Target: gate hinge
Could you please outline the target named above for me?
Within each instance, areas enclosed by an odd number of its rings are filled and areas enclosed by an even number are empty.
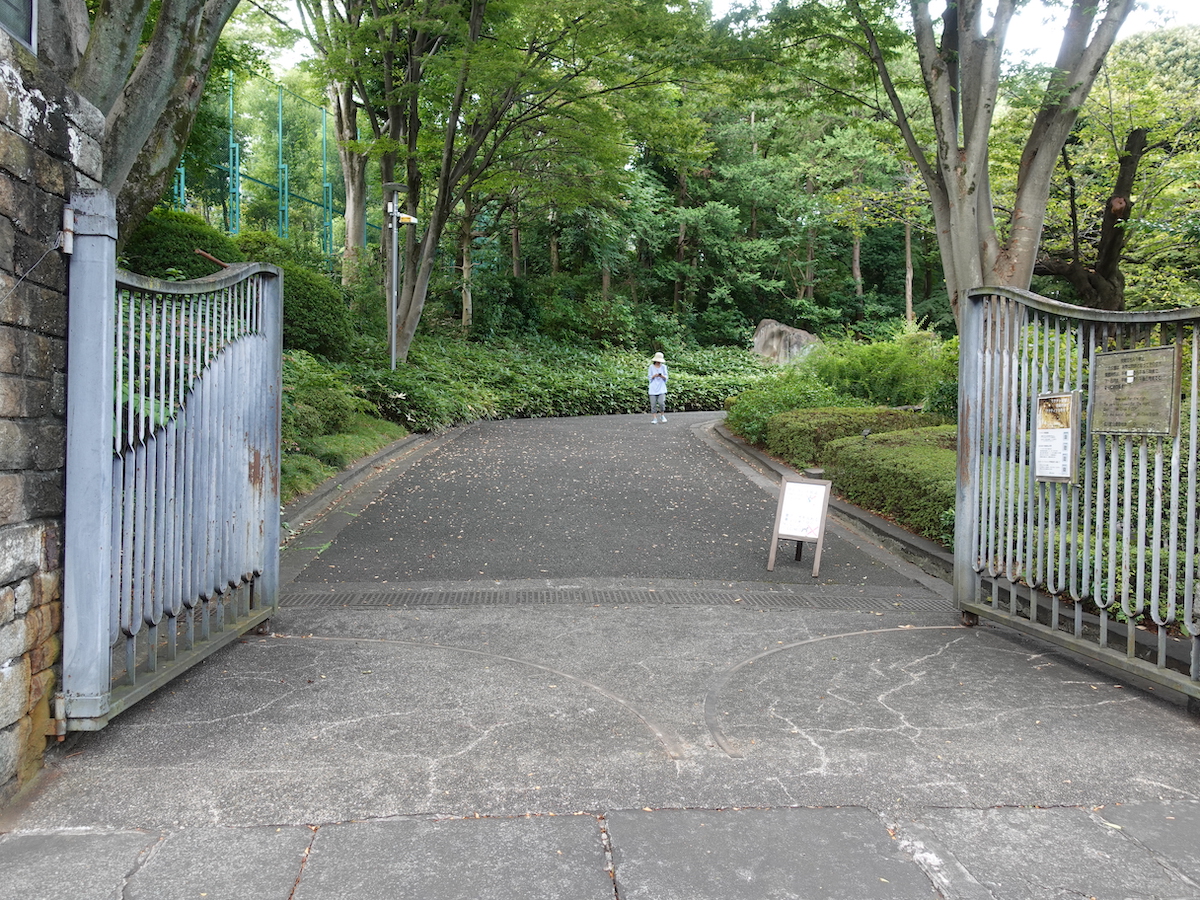
[[[59,742],[65,741],[67,733],[67,722],[65,708],[65,696],[61,693],[56,693],[54,697],[54,716],[47,725],[46,737],[53,737]]]

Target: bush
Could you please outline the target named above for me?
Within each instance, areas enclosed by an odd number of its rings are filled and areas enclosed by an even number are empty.
[[[354,338],[354,331],[347,302],[340,287],[332,282],[328,276],[320,273],[322,262],[313,252],[303,249],[266,232],[246,232],[236,237],[239,247],[249,258],[279,266],[284,272],[283,322],[283,342],[285,349],[298,350],[322,356],[332,361],[349,359]]]
[[[837,392],[801,365],[785,368],[773,377],[766,378],[755,388],[739,394],[726,404],[728,411],[726,425],[733,432],[753,444],[763,446],[767,438],[767,423],[773,416],[790,410],[821,407],[862,405],[857,401],[840,396]]]
[[[286,349],[300,350],[322,356],[332,361],[341,361],[349,358],[354,335],[348,309],[339,288],[333,285],[327,277],[295,263],[285,261],[279,265],[284,274],[283,319],[283,344]]]
[[[932,540],[945,542],[947,520],[952,521],[956,490],[957,460],[957,429],[953,424],[935,427],[844,438],[826,444],[822,460],[836,491],[849,502],[892,518],[900,525]]]
[[[414,430],[429,431],[483,418],[597,415],[643,412],[648,408],[646,374],[650,353],[590,352],[534,337],[483,346],[476,343],[419,335],[413,344],[407,364],[392,372],[377,358],[364,355],[344,368],[350,381],[362,386],[363,393],[386,417]],[[685,351],[667,360],[672,375],[668,403],[673,411],[721,409],[727,398],[762,381],[765,365],[753,353],[731,349]]]
[[[788,411],[773,417],[767,423],[766,449],[774,455],[799,468],[822,463],[825,445],[840,438],[912,429],[947,424],[945,417],[907,410],[874,407],[870,408],[824,408]]]
[[[376,412],[369,402],[363,399],[342,375],[323,366],[320,361],[304,351],[284,353],[282,369],[281,437],[285,450],[308,452],[312,446],[311,441],[318,436],[336,433],[345,428],[355,414]]]
[[[947,345],[935,333],[922,331],[904,331],[891,339],[869,343],[859,343],[848,338],[829,342],[812,353],[807,362],[816,376],[843,395],[858,398],[870,405],[891,406],[922,405],[929,393],[932,379],[942,379],[946,364]]]
[[[210,226],[200,216],[175,210],[155,209],[129,237],[122,251],[122,263],[125,268],[142,275],[163,279],[193,279],[221,272],[221,267],[197,253],[198,248],[227,263],[242,262],[248,259],[230,237]]]

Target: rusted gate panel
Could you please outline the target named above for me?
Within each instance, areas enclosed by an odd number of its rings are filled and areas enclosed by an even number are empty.
[[[113,259],[115,230],[111,197],[97,194],[73,198],[78,211],[71,275],[71,302],[68,353],[68,440],[64,607],[63,683],[56,712],[59,730],[92,730],[225,644],[271,617],[278,596],[281,275],[273,265],[241,264],[209,278],[185,282],[158,281],[115,270]]]

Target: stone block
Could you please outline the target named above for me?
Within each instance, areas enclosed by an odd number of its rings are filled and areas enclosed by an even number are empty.
[[[6,217],[0,217],[0,270],[12,272],[14,267],[13,250],[13,241],[14,229],[11,221]]]
[[[0,661],[0,727],[5,727],[27,715],[29,709],[28,702],[31,685],[31,677],[28,658],[24,656],[11,660],[6,664]]]
[[[36,607],[30,610],[25,617],[26,647],[31,648],[39,646],[56,634],[61,629],[62,619],[61,603],[55,602]]]
[[[19,181],[28,183],[32,178],[33,171],[30,156],[31,147],[26,140],[8,128],[0,126],[0,170],[5,171]]]
[[[44,143],[39,139],[36,147],[31,151],[30,158],[35,183],[44,190],[65,200],[69,184],[72,180],[70,163],[71,149],[64,116],[60,116],[61,132],[55,135],[52,143]]]
[[[65,513],[65,498],[64,477],[61,471],[35,472],[26,474],[25,489],[25,505],[29,518],[36,519],[60,516]]]
[[[62,644],[59,636],[55,635],[43,643],[31,649],[27,655],[29,660],[30,670],[35,680],[47,673],[53,673],[53,668],[61,659]]]
[[[0,627],[0,669],[16,664],[18,660],[23,659],[30,645],[26,637],[26,630],[25,619],[21,617],[6,625]]]
[[[56,571],[61,572],[62,566],[62,545],[63,523],[61,519],[43,523],[39,531],[39,539],[42,549],[40,564],[39,568],[44,572]]]
[[[55,371],[51,377],[50,410],[50,416],[65,422],[66,418],[66,373]]]
[[[14,375],[23,373],[25,369],[24,347],[25,341],[23,332],[10,326],[0,326],[0,374]],[[4,220],[0,220],[0,253],[2,253],[3,229]]]
[[[23,616],[36,605],[34,601],[33,579],[24,579],[13,586],[15,597],[15,607],[16,615]]]
[[[57,424],[44,424],[36,426],[33,430],[35,443],[32,448],[32,466],[40,471],[61,470],[65,465],[66,435],[65,425]]]
[[[21,377],[0,375],[0,418],[22,418],[25,414],[25,379]]]
[[[16,613],[16,593],[12,586],[6,586],[0,589],[0,626],[6,625],[14,620]]]
[[[56,220],[52,228],[48,227],[44,223],[36,230],[43,233],[24,234],[14,233],[14,270],[19,275],[25,275],[30,282],[49,288],[57,292],[65,292],[67,283],[66,266],[62,252],[52,250],[60,222]]]
[[[23,475],[9,473],[0,475],[0,525],[13,524],[27,520],[24,502],[24,483],[25,479]]]
[[[5,728],[0,728],[0,801],[6,801],[14,795],[18,786],[16,780],[19,759],[22,746],[17,722]]]
[[[31,599],[26,609],[33,608],[57,601],[62,600],[62,571],[57,569],[41,572],[22,584],[31,585]]]
[[[50,696],[42,698],[18,726],[18,733],[23,742],[20,752],[21,758],[18,764],[17,778],[22,784],[30,780],[41,767],[46,747],[47,735],[51,721],[51,713]]]
[[[31,663],[30,693],[27,708],[31,710],[39,704],[45,698],[52,698],[58,681],[52,668],[44,667],[38,671]]]
[[[103,173],[103,156],[100,142],[95,135],[82,128],[71,128],[70,137],[72,160],[76,170],[75,188],[86,188],[87,184],[81,184],[80,175],[89,182],[99,182]]]
[[[25,434],[25,423],[0,418],[0,471],[9,470],[21,470],[29,467],[31,460],[29,449]]]
[[[51,389],[51,384],[47,381],[26,376],[24,387],[24,410],[23,415],[28,418],[41,418],[49,416]]]
[[[45,552],[43,528],[31,523],[17,525],[0,527],[0,584],[10,584],[28,577],[43,568],[42,561]],[[5,658],[0,651],[0,662]]]

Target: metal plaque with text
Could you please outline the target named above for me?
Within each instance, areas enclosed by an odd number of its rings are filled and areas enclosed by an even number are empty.
[[[1091,368],[1091,430],[1096,433],[1173,436],[1178,430],[1180,410],[1181,378],[1181,358],[1178,345],[1146,349],[1097,353],[1093,358]]]

